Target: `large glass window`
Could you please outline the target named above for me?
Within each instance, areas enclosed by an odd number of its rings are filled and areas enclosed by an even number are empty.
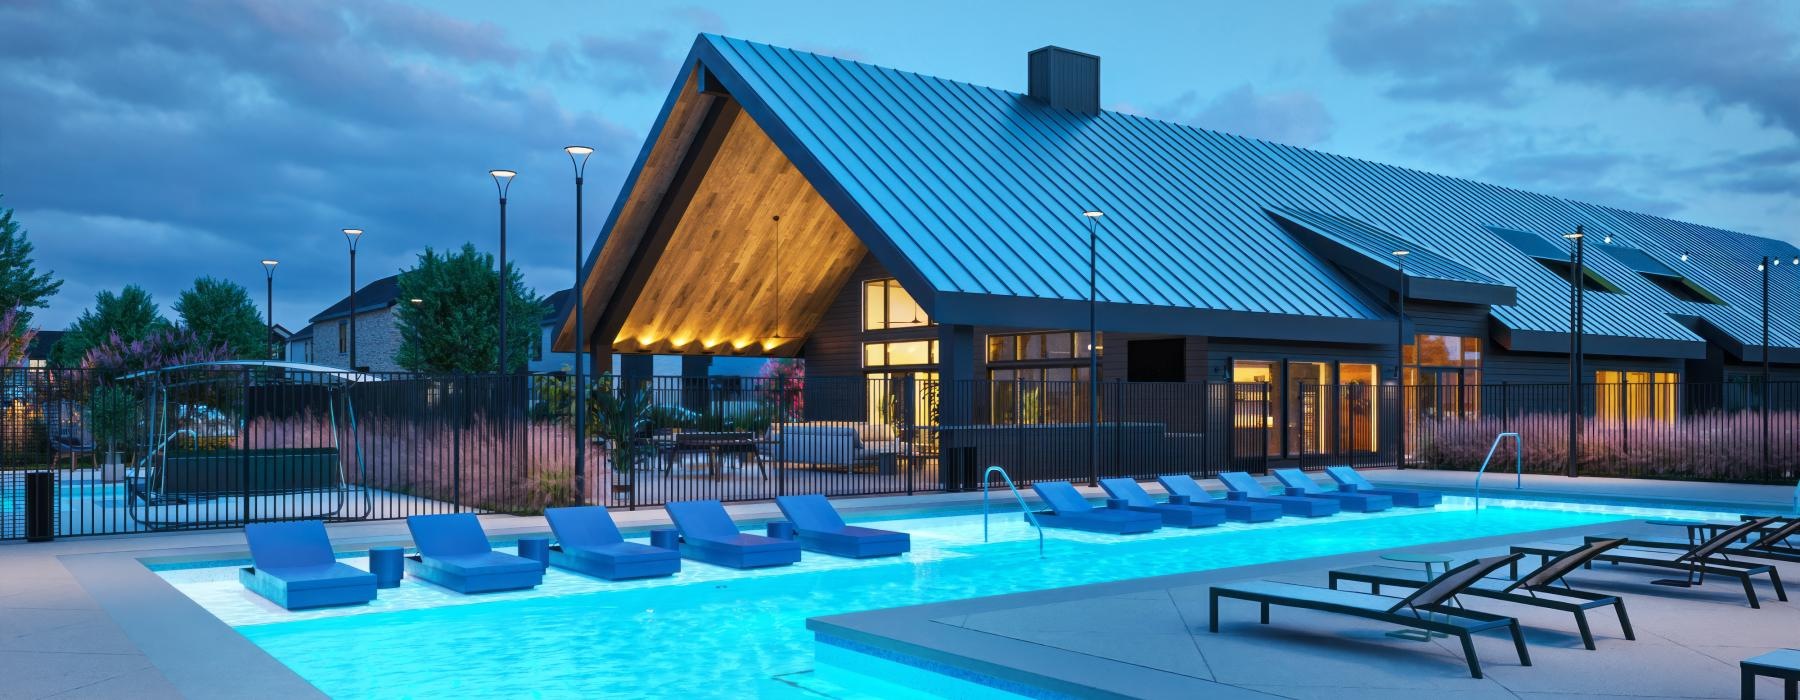
[[[1235,408],[1234,427],[1240,434],[1233,437],[1237,445],[1256,445],[1255,433],[1267,433],[1263,440],[1267,455],[1279,456],[1281,452],[1281,432],[1276,429],[1275,421],[1280,403],[1281,386],[1277,380],[1277,361],[1237,360],[1232,363],[1232,376]]]
[[[1342,452],[1375,452],[1378,442],[1379,428],[1378,424],[1379,384],[1377,365],[1344,363],[1340,366],[1339,405],[1339,438]]]
[[[937,340],[917,340],[913,341],[875,342],[864,344],[864,367],[871,368],[897,366],[923,366],[936,364],[938,345]]]
[[[1415,342],[1403,348],[1404,371],[1403,375],[1409,416],[1441,417],[1461,415],[1472,416],[1479,414],[1480,402],[1479,391],[1483,342],[1482,338],[1422,334],[1415,336]]]
[[[1014,334],[996,334],[988,336],[987,358],[990,363],[1049,361],[1087,358],[1089,347],[1088,334],[1084,332],[1052,332],[1048,333]]]
[[[1089,375],[1087,366],[1073,367],[1033,367],[990,370],[992,411],[995,423],[1024,423],[1029,424],[1086,422],[1090,417],[1088,411]]]
[[[1326,385],[1332,384],[1332,366],[1326,362],[1288,362],[1287,381],[1287,426],[1291,451],[1297,454],[1320,453],[1328,452],[1329,417],[1332,411],[1329,402],[1321,400]]]
[[[1604,422],[1619,422],[1623,420],[1674,423],[1678,407],[1678,374],[1669,372],[1619,371],[1595,371],[1595,417]]]
[[[931,322],[923,308],[893,279],[883,279],[864,282],[863,330],[880,330],[928,326]]]

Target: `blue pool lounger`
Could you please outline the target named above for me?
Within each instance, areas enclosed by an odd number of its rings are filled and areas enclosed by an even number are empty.
[[[625,541],[606,508],[599,506],[546,508],[544,514],[557,540],[557,545],[550,547],[550,565],[607,580],[618,580],[669,576],[680,570],[680,553],[674,550]]]
[[[1364,493],[1387,496],[1398,506],[1407,507],[1432,507],[1441,503],[1443,497],[1439,492],[1408,489],[1378,488],[1350,466],[1335,466],[1326,468],[1326,472],[1337,484],[1354,487],[1356,493]]]
[[[1115,534],[1135,534],[1154,531],[1162,525],[1162,515],[1121,508],[1095,508],[1068,482],[1041,482],[1032,485],[1033,490],[1053,510],[1037,513],[1037,520],[1044,527],[1070,529]]]
[[[1305,517],[1319,517],[1332,515],[1340,512],[1341,508],[1338,502],[1331,499],[1303,496],[1274,495],[1248,474],[1244,472],[1222,472],[1217,477],[1231,492],[1244,494],[1243,498],[1255,502],[1275,504],[1282,507],[1284,514]]]
[[[798,540],[803,549],[847,558],[867,558],[899,555],[910,551],[910,536],[906,533],[846,525],[837,511],[822,494],[776,497],[776,503],[787,519],[793,523]]]
[[[1278,519],[1283,515],[1282,505],[1241,500],[1216,499],[1189,475],[1169,475],[1159,477],[1158,481],[1172,495],[1180,495],[1188,497],[1192,506],[1222,509],[1230,520],[1253,523],[1270,521]]]
[[[695,500],[669,503],[664,506],[681,535],[681,555],[689,559],[732,568],[742,569],[789,565],[801,560],[801,547],[798,542],[742,533],[717,500]]]
[[[409,515],[406,523],[420,554],[407,557],[404,564],[407,573],[426,581],[463,593],[479,593],[533,588],[541,583],[544,572],[542,565],[534,560],[494,551],[475,514]]]
[[[1354,512],[1379,512],[1391,508],[1394,504],[1392,499],[1384,495],[1361,492],[1349,492],[1325,489],[1299,469],[1285,468],[1273,470],[1273,473],[1283,486],[1293,490],[1298,490],[1302,495],[1333,499],[1339,502],[1342,510]]]
[[[239,580],[247,589],[289,610],[364,604],[376,597],[376,580],[374,575],[336,561],[326,530],[320,520],[250,524],[245,526],[245,537],[251,551],[253,566],[240,569]]]
[[[1129,478],[1100,479],[1101,485],[1112,498],[1125,500],[1128,510],[1153,513],[1162,517],[1164,525],[1189,528],[1214,526],[1225,521],[1227,515],[1224,509],[1201,506],[1159,503],[1155,502],[1136,480]]]

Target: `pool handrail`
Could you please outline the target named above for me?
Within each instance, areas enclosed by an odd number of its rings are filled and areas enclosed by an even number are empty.
[[[1515,490],[1522,488],[1522,458],[1523,450],[1522,439],[1519,433],[1513,432],[1503,432],[1498,434],[1480,468],[1475,479],[1474,490],[1475,509],[1479,510],[1481,503],[1480,497],[1482,476],[1501,444],[1506,438],[1511,437],[1513,441],[1515,456]]]
[[[989,486],[992,474],[998,472],[1017,500],[1028,521],[1037,529],[1040,558],[1044,557],[1044,539],[1043,528],[1036,516],[1023,499],[1022,495],[1003,468],[995,464],[986,468],[983,474],[983,528],[984,542],[989,541]]]

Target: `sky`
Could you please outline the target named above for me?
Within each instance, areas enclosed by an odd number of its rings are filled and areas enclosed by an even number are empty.
[[[811,2],[776,0],[690,4],[657,2],[320,0],[0,0],[0,206],[13,208],[36,245],[38,265],[66,282],[36,324],[63,329],[103,290],[134,283],[149,289],[167,314],[178,293],[202,274],[236,280],[263,303],[263,258],[276,258],[275,319],[291,329],[347,293],[345,226],[366,229],[358,254],[359,284],[405,269],[425,247],[498,249],[498,205],[490,168],[519,171],[510,193],[508,256],[541,295],[571,286],[575,275],[573,169],[562,146],[591,145],[585,192],[587,246],[591,247],[697,32],[712,32],[1023,92],[1028,51],[1050,43],[1101,55],[1103,106],[1199,126],[1800,242],[1800,2],[1266,0],[1262,2]]]

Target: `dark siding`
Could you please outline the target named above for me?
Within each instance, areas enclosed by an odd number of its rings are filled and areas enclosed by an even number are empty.
[[[809,376],[860,376],[862,372],[862,345],[864,341],[881,340],[933,339],[937,337],[937,329],[932,327],[914,328],[872,332],[864,332],[861,327],[862,286],[866,281],[894,277],[871,255],[865,255],[847,282],[839,291],[817,327],[808,338],[802,350]]]

